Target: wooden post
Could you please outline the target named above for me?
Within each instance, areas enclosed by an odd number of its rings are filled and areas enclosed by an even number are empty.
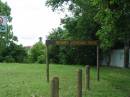
[[[90,66],[88,65],[86,65],[86,78],[85,76],[86,80],[86,90],[90,90]]]
[[[99,46],[97,46],[97,80],[99,81],[100,80],[100,76],[99,71],[100,73],[99,69],[100,71],[99,60]]]
[[[58,77],[54,77],[52,80],[51,85],[51,97],[59,97],[59,78]]]
[[[82,69],[79,69],[77,73],[77,97],[82,97]]]
[[[46,44],[46,72],[47,82],[49,82],[49,66],[48,53],[48,46]]]

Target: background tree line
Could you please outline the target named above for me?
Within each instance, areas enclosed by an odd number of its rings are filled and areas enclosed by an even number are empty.
[[[64,10],[69,10],[67,11],[71,13],[71,15],[67,15],[62,19],[61,20],[61,24],[62,26],[57,28],[52,31],[48,37],[48,39],[57,40],[61,39],[70,40],[99,40],[100,44],[100,49],[102,54],[105,54],[110,56],[111,49],[116,47],[121,48],[125,47],[124,48],[124,59],[125,67],[128,67],[129,61],[129,55],[128,51],[129,51],[130,23],[130,1],[128,0],[47,0],[46,5],[51,7],[53,11],[57,11],[61,10],[61,12],[64,12]],[[17,44],[17,37],[13,35],[12,29],[12,25],[8,25],[8,31],[5,33],[0,33],[0,57],[1,55],[0,60],[2,62],[9,62],[38,62],[40,63],[45,62],[45,45],[40,41],[38,42],[30,49],[29,50],[20,45]],[[82,46],[77,46],[79,47],[74,46],[68,47],[70,46],[51,46],[49,49],[49,57],[51,62],[54,63],[75,64],[96,64],[96,47]],[[11,19],[10,12],[11,10],[9,6],[5,3],[5,4],[0,1],[0,13],[1,15],[5,15],[9,17],[9,22],[11,22],[12,18]]]

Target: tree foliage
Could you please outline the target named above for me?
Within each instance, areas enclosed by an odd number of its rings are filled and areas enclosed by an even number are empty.
[[[26,50],[25,49],[22,45],[18,45],[12,42],[12,44],[11,42],[9,46],[6,46],[6,47],[2,53],[1,52],[0,62],[12,62],[23,63],[25,58],[26,58],[27,54]]]
[[[77,31],[83,34],[80,36],[85,36],[83,33],[92,31],[93,33],[95,32],[98,39],[100,40],[101,46],[104,50],[106,50],[112,47],[118,41],[124,41],[129,40],[130,32],[129,34],[130,24],[130,18],[129,20],[130,14],[130,1],[128,0],[47,0],[47,5],[51,6],[53,10],[54,9],[58,9],[60,7],[66,5],[63,3],[67,3],[69,7],[68,10],[75,14],[74,15],[73,17],[75,21],[76,24],[77,21],[80,25],[78,26],[80,31],[76,30],[78,29],[73,29],[76,31],[71,31],[73,30],[72,27],[74,26],[70,25],[73,24],[74,24],[74,21],[72,19],[71,24],[67,26],[68,27],[67,30],[70,27],[71,30],[68,31],[72,32],[76,32]],[[87,29],[87,27],[92,26],[91,28],[95,29],[95,26],[96,25],[92,25],[93,22],[99,25],[96,26],[97,27],[95,31],[88,29],[88,31],[86,31]],[[86,27],[86,30],[83,30],[84,27]],[[77,17],[80,17],[80,19],[77,19]],[[83,25],[86,23],[87,23],[87,25]],[[76,35],[78,35],[77,32]],[[72,9],[69,9],[70,8]]]
[[[86,2],[86,0],[68,1],[62,0],[63,1],[49,0],[47,2],[48,5],[51,5],[52,9],[55,10],[60,7],[64,8],[65,3],[67,3],[69,5],[68,10],[69,11],[72,13],[72,16],[66,16],[65,18],[61,19],[61,22],[63,26],[63,28],[59,28],[52,32],[48,37],[50,39],[58,39],[75,40],[82,40],[93,39],[97,39],[96,34],[96,32],[98,29],[99,24],[96,23],[93,18],[94,18],[95,13],[97,9],[97,8],[90,5],[90,2]],[[95,47],[79,46],[59,46],[61,47],[56,46],[55,47],[51,47],[50,54],[51,58],[49,59],[54,59],[54,62],[57,60],[56,62],[60,63],[69,64],[96,64],[96,49]],[[57,1],[57,5],[56,6],[52,6],[53,3],[54,5]],[[93,57],[93,59],[90,59],[90,57]],[[54,37],[57,36],[58,36],[59,34],[59,37]],[[54,1],[55,3],[52,2]],[[53,55],[55,54],[56,56]],[[60,29],[62,30],[59,30]]]
[[[54,63],[71,64],[85,64],[83,65],[88,64],[95,65],[96,63],[96,47],[80,46],[49,46],[49,56],[50,62]],[[71,40],[75,38],[75,35],[74,37],[72,33],[72,35],[65,30],[64,30],[60,28],[53,30],[54,32],[51,33],[48,37],[48,39],[55,40],[61,40],[65,39],[70,40],[71,38]]]
[[[8,22],[10,22],[6,25],[9,27],[7,28],[7,32],[0,32],[0,62],[24,62],[24,58],[25,58],[27,54],[23,46],[21,45],[17,45],[16,42],[18,41],[17,37],[13,35],[12,28],[13,28],[11,24],[12,18],[10,15],[11,13],[11,9],[8,5],[7,3],[4,3],[0,0],[0,15],[3,16],[7,16],[8,18]]]
[[[43,41],[38,41],[40,42],[35,43],[31,49],[30,52],[30,58],[31,60],[30,59],[31,62],[40,63],[45,63],[45,45],[41,42]]]
[[[8,24],[8,27],[7,32],[0,33],[0,42],[1,40],[0,45],[0,49],[1,47],[0,52],[2,52],[2,50],[5,50],[3,49],[11,43],[11,42],[15,41],[16,37],[16,36],[13,35],[12,29],[12,25]],[[11,8],[9,7],[7,3],[4,3],[0,0],[0,15],[5,16],[9,17],[8,18],[8,22],[11,22],[12,21],[12,17],[10,16],[11,12]]]
[[[111,47],[118,41],[124,41],[124,42],[128,40],[128,38],[130,35],[129,31],[130,27],[129,25],[130,25],[129,17],[130,15],[130,8],[129,6],[130,2],[127,0],[101,0],[103,1],[99,0],[92,0],[94,5],[98,5],[100,9],[97,13],[95,17],[95,20],[101,24],[101,28],[98,30],[97,35],[101,41],[101,46],[106,49]]]
[[[53,10],[54,11],[58,9],[66,9],[73,14],[71,15],[73,16],[67,16],[63,19],[62,20],[63,27],[68,34],[70,39],[95,39],[99,40],[101,49],[104,51],[110,51],[109,49],[119,45],[116,43],[123,43],[128,46],[129,42],[130,32],[129,33],[130,27],[130,1],[128,0],[47,0],[46,4],[48,5],[46,6],[51,6]],[[65,38],[68,39],[68,38],[69,37]]]

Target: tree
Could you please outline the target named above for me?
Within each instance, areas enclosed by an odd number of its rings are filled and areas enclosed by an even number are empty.
[[[97,34],[99,38],[101,41],[101,46],[106,49],[111,48],[114,44],[115,46],[115,43],[123,41],[124,43],[124,61],[125,67],[128,67],[129,63],[129,43],[130,31],[129,33],[130,27],[130,9],[129,4],[130,6],[130,1],[128,0],[101,0],[103,1],[99,0],[92,0],[94,4],[98,5],[100,9],[97,13],[95,19],[95,20],[101,24],[101,28],[98,30]]]
[[[13,43],[9,43],[11,44],[5,48],[1,55],[2,59],[1,57],[1,62],[12,62],[23,63],[25,58],[26,58],[27,54],[26,50],[25,49],[22,45],[18,45],[12,42]]]
[[[30,53],[31,61],[34,62],[41,63],[45,63],[45,46],[42,42],[42,40],[43,39],[39,38],[39,42],[35,43],[31,49]]]
[[[56,30],[52,32],[53,33],[49,35],[49,39],[58,39],[75,40],[82,40],[93,39],[97,39],[96,34],[97,29],[98,31],[98,26],[99,26],[94,20],[93,18],[97,9],[97,8],[89,4],[91,3],[85,0],[76,0],[78,1],[70,0],[48,0],[47,3],[47,5],[51,6],[54,11],[62,6],[63,10],[64,8],[65,3],[68,3],[68,11],[72,13],[72,16],[66,16],[65,18],[61,19],[61,24],[64,26],[61,28],[59,28],[63,30]],[[55,49],[53,47],[50,48],[53,48],[52,50],[56,50],[57,56],[55,56],[59,63],[70,64],[96,64],[96,51],[95,47],[88,47],[80,46],[82,47],[72,46],[61,46],[59,47],[55,47]],[[49,54],[53,54],[50,56],[53,56],[52,58],[54,58],[53,52],[54,54],[54,51],[53,51]],[[90,56],[93,57],[94,60],[95,58],[95,61],[92,61],[92,58],[90,58]],[[49,50],[50,52],[51,52],[51,50]],[[60,37],[57,37],[58,36]],[[82,53],[83,52],[85,53]]]
[[[12,25],[8,24],[8,27],[7,32],[4,32],[0,33],[0,55],[2,58],[2,53],[5,52],[6,48],[10,46],[11,43],[12,45],[12,42],[17,41],[17,37],[13,35],[12,29]],[[4,3],[0,0],[0,15],[5,16],[9,17],[8,18],[8,21],[11,22],[12,21],[12,17],[10,16],[11,12],[11,8],[9,7],[7,3]]]
[[[49,46],[49,56],[50,62],[54,63],[67,64],[85,64],[83,65],[88,64],[95,65],[96,63],[96,49],[95,47],[81,46]],[[65,30],[60,28],[54,30],[53,31],[48,37],[48,39],[55,40],[61,40],[65,39],[68,40],[72,39],[71,40],[75,38],[75,37],[72,33],[72,35]]]

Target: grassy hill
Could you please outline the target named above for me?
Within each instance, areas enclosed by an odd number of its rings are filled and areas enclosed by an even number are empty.
[[[58,76],[60,79],[60,97],[75,97],[76,93],[76,83],[77,77],[76,77],[78,68],[82,68],[83,70],[83,97],[130,97],[130,69],[110,68],[106,67],[102,67],[101,70],[101,78],[100,82],[97,82],[96,79],[96,70],[93,66],[91,69],[91,90],[89,91],[85,91],[84,78],[85,69],[83,66],[67,65],[51,65],[50,68],[51,79],[53,78],[51,77]],[[37,95],[37,97],[43,96],[44,97],[50,97],[50,83],[49,85],[46,81],[46,67],[45,69],[46,65],[44,64],[0,64],[0,97],[31,97],[31,95]]]

